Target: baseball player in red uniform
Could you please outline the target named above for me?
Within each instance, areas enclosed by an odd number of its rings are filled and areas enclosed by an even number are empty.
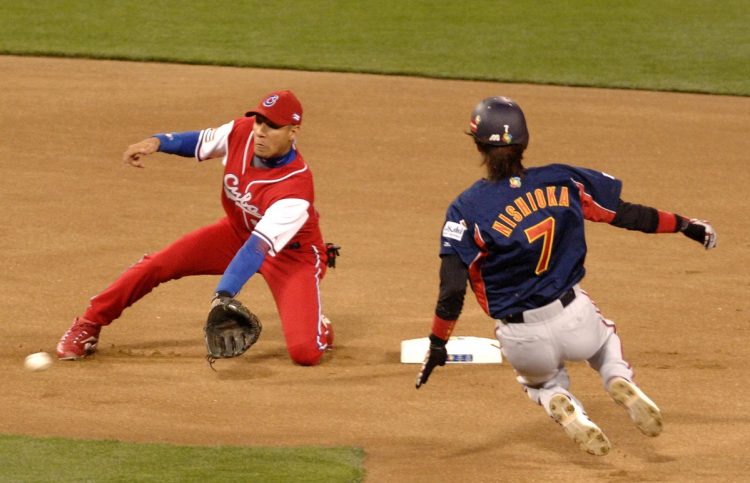
[[[462,309],[468,279],[481,308],[496,321],[496,335],[506,360],[511,364],[530,399],[541,406],[585,452],[600,456],[610,452],[609,438],[587,416],[582,404],[571,392],[565,361],[585,361],[599,373],[610,396],[627,410],[636,427],[647,436],[657,436],[662,430],[662,415],[655,403],[634,383],[632,366],[623,358],[622,346],[613,322],[605,318],[578,283],[583,279],[586,250],[584,220],[607,223],[618,227],[650,233],[682,233],[709,249],[716,246],[716,235],[710,223],[623,201],[620,197],[622,182],[604,173],[560,164],[526,169],[521,161],[530,137],[521,107],[506,97],[490,97],[479,103],[471,114],[470,133],[487,169],[487,178],[481,179],[458,196],[448,208],[441,238],[440,290],[430,338],[430,347],[416,382],[417,389],[426,382],[434,368],[447,362],[446,344]]]
[[[101,328],[118,318],[124,310],[161,283],[191,275],[222,275],[214,297],[234,297],[253,274],[259,272],[267,282],[276,303],[289,355],[299,365],[316,365],[333,341],[332,327],[321,311],[320,283],[326,272],[328,258],[318,222],[319,216],[314,206],[313,178],[309,167],[296,147],[295,140],[301,124],[303,112],[300,102],[291,91],[278,91],[269,94],[252,110],[242,117],[216,128],[180,133],[157,134],[129,147],[123,155],[124,162],[136,167],[143,167],[141,157],[157,151],[205,160],[221,157],[225,166],[221,199],[226,216],[214,223],[187,234],[159,252],[145,256],[127,270],[109,287],[94,297],[82,316],[77,317],[56,346],[59,359],[74,360],[88,356],[96,350]]]

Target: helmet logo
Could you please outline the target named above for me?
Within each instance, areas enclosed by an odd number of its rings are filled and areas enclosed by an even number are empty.
[[[513,136],[509,133],[509,125],[505,124],[507,125],[504,125],[505,131],[503,135],[502,136],[502,141],[507,144],[511,144]]]
[[[470,129],[472,133],[476,133],[479,125],[481,121],[481,119],[480,115],[476,115],[474,119],[470,122]]]
[[[278,95],[273,95],[269,97],[263,102],[263,106],[268,107],[272,107],[278,101],[279,97]]]

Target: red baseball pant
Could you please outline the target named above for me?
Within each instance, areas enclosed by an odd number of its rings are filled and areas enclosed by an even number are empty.
[[[217,222],[198,229],[185,235],[159,252],[145,256],[129,268],[105,290],[93,298],[83,317],[98,324],[107,325],[118,318],[125,309],[139,300],[161,283],[193,275],[221,275],[249,236],[245,233],[239,235],[225,217]],[[294,362],[301,365],[316,365],[330,342],[327,338],[328,333],[322,322],[320,294],[320,283],[326,272],[326,258],[320,247],[308,245],[298,248],[286,248],[275,257],[267,256],[259,271],[270,288],[277,307],[289,355]]]

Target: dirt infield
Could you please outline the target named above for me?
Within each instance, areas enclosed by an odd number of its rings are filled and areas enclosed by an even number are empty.
[[[750,349],[750,252],[748,211],[750,98],[432,80],[395,77],[0,56],[3,88],[0,92],[0,169],[3,211],[0,358],[4,389],[0,396],[0,433],[194,444],[265,445],[351,445],[365,448],[368,482],[497,481],[737,481],[750,475]],[[583,364],[571,364],[572,389],[613,442],[612,454],[595,458],[579,451],[523,393],[508,366],[456,365],[438,369],[423,389],[413,389],[417,366],[399,364],[399,341],[427,335],[437,291],[438,239],[445,209],[452,198],[482,174],[472,145],[463,133],[476,101],[497,93],[515,98],[524,107],[532,135],[526,164],[567,163],[601,169],[624,180],[623,199],[712,220],[719,234],[719,247],[709,253],[680,235],[653,236],[589,224],[588,274],[583,284],[607,316],[615,321],[639,383],[663,409],[666,431],[656,440],[643,437],[604,392],[597,375]],[[272,299],[261,278],[252,279],[240,297],[265,321],[261,342],[241,359],[219,362],[214,373],[203,359],[202,324],[217,277],[187,278],[162,285],[102,332],[99,354],[86,361],[56,364],[44,373],[26,374],[21,363],[29,352],[50,351],[89,299],[145,253],[157,250],[186,232],[220,218],[221,162],[154,155],[142,171],[121,164],[123,148],[151,133],[214,127],[240,115],[266,92],[279,88],[293,88],[306,109],[299,146],[314,171],[323,235],[343,246],[340,262],[323,280],[324,311],[336,326],[336,348],[318,368],[292,366],[286,354]],[[493,324],[469,296],[455,335],[493,336]],[[241,420],[253,421],[239,433],[232,429]]]

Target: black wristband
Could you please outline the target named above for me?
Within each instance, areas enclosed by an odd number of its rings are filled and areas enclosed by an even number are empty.
[[[434,334],[430,334],[429,339],[432,345],[443,347],[447,344],[447,341],[442,339]]]
[[[683,232],[690,226],[690,223],[688,219],[677,214],[675,214],[676,220],[676,231]]]

